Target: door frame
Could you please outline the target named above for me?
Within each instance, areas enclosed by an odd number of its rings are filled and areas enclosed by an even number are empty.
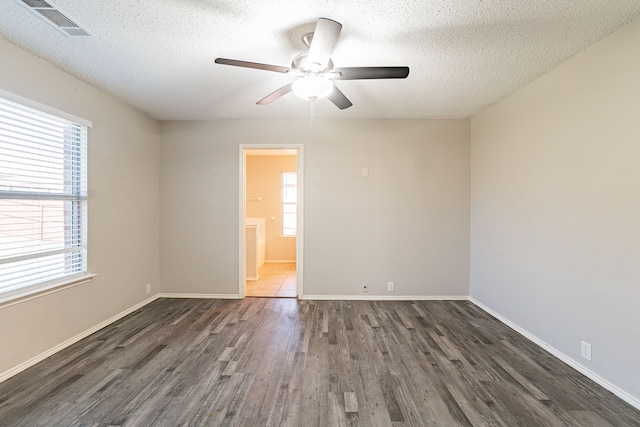
[[[246,150],[296,150],[297,172],[297,219],[296,252],[296,292],[298,300],[303,297],[303,266],[304,256],[303,252],[304,244],[304,177],[303,144],[239,144],[239,164],[240,168],[239,197],[239,280],[238,296],[242,299],[246,297],[245,254],[245,229],[246,207]]]

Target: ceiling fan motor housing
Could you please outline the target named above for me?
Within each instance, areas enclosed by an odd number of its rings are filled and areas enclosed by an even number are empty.
[[[313,70],[311,65],[308,61],[308,53],[304,52],[296,56],[292,61],[291,68],[298,71],[305,73]],[[334,66],[332,60],[329,60],[327,67],[323,70],[318,70],[317,73],[323,73],[331,70]]]

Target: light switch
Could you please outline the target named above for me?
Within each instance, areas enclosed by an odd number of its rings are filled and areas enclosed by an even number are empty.
[[[364,177],[368,177],[369,175],[369,171],[368,167],[363,167],[362,170],[362,176]]]

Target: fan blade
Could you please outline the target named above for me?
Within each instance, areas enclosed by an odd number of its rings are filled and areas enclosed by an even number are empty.
[[[332,90],[330,94],[328,95],[328,99],[337,106],[341,110],[348,108],[353,105],[345,95],[334,85]]]
[[[292,91],[292,84],[288,84],[280,88],[259,101],[256,103],[259,105],[264,105],[268,104],[286,94]]]
[[[324,70],[328,64],[342,27],[341,23],[325,18],[320,18],[317,23],[309,49],[308,60],[310,64],[314,64],[313,67],[318,67],[317,71]]]
[[[293,71],[291,68],[266,64],[250,62],[230,59],[222,58],[216,58],[214,63],[234,66],[264,70],[283,73],[287,73]]]
[[[407,78],[409,71],[409,67],[345,67],[343,68],[335,68],[331,71],[329,77],[339,80],[375,79]],[[332,76],[336,72],[340,74],[336,76]]]

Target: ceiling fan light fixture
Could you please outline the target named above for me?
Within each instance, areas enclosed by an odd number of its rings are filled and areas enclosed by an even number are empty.
[[[406,78],[409,73],[409,67],[384,66],[366,67],[348,67],[334,68],[331,56],[342,27],[341,23],[325,18],[318,18],[314,32],[303,35],[303,41],[308,48],[308,52],[300,53],[293,58],[290,68],[281,66],[223,58],[216,58],[214,63],[276,72],[298,76],[296,80],[283,86],[257,102],[256,105],[265,105],[293,91],[296,96],[304,100],[314,101],[325,97],[338,108],[343,110],[353,105],[333,82],[334,80],[389,79]]]
[[[295,95],[302,99],[306,100],[315,101],[315,100],[327,97],[332,91],[334,86],[332,81],[323,76],[314,74],[305,76],[295,81],[292,86],[292,89]]]

